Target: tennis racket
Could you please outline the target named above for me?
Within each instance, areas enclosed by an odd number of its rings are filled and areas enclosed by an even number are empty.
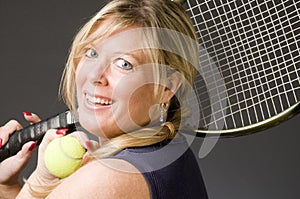
[[[199,57],[200,63],[198,73],[194,86],[194,90],[198,99],[200,115],[199,129],[195,130],[198,136],[212,135],[229,136],[239,136],[257,132],[276,125],[299,113],[300,109],[300,33],[300,1],[292,0],[273,1],[269,0],[222,0],[218,1],[210,0],[189,0],[187,1],[176,1],[183,4],[194,25],[199,41],[200,53]]]
[[[195,130],[197,136],[222,136],[226,137],[239,136],[257,132],[276,125],[300,112],[300,49],[300,1],[292,0],[273,1],[269,0],[260,1],[252,0],[223,0],[217,1],[201,0],[193,0],[185,1],[177,0],[178,3],[182,3],[194,24],[195,29],[199,39],[199,67],[194,87],[200,114],[199,128]],[[69,128],[71,132],[75,130],[76,119],[67,111],[34,125],[25,128],[13,134],[6,145],[0,149],[0,162],[5,159],[17,153],[25,143],[31,140],[41,140],[48,128]]]
[[[78,124],[77,120],[73,114],[69,111],[65,111],[49,118],[41,121],[32,125],[26,127],[13,133],[10,137],[7,143],[0,148],[0,162],[1,162],[7,158],[12,156],[16,154],[20,151],[22,147],[26,142],[33,141],[37,141],[39,145],[47,130],[50,129],[66,128],[69,130],[65,133],[70,133],[76,130],[76,128]]]

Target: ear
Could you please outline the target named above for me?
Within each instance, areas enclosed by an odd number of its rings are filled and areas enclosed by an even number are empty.
[[[163,92],[162,98],[162,102],[169,102],[171,99],[175,94],[180,87],[183,81],[183,77],[180,73],[176,71],[177,72],[172,73],[167,79],[167,84]]]

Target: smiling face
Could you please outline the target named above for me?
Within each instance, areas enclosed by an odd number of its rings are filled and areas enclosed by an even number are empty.
[[[97,39],[85,48],[85,53],[78,65],[76,71],[76,85],[78,108],[79,120],[82,126],[90,132],[101,137],[105,136],[111,138],[119,135],[123,132],[128,132],[140,126],[144,126],[152,122],[157,121],[160,115],[159,105],[162,101],[162,95],[154,95],[155,82],[153,72],[154,68],[145,50],[143,50],[143,40],[141,32],[132,27],[120,30],[110,35],[104,39]],[[99,34],[105,31],[106,25],[110,23],[110,20],[104,20],[93,34]],[[159,89],[164,89],[160,85]]]

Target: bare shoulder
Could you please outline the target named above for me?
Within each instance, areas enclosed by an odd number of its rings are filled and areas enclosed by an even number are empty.
[[[137,198],[150,198],[150,195],[147,183],[143,176],[134,166],[127,162],[123,160],[113,159],[105,159],[103,160],[97,160],[93,161],[82,167],[78,170],[72,175],[64,180],[48,197],[51,198],[91,198]]]

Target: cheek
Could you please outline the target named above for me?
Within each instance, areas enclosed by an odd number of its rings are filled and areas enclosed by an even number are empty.
[[[157,106],[159,102],[158,98],[154,96],[154,86],[152,85],[144,85],[135,91],[130,98],[129,103],[129,113],[132,120],[138,125],[142,126],[147,124],[152,120],[156,118],[157,118],[157,113],[159,113]]]
[[[141,88],[136,89],[132,92],[128,92],[128,84],[122,89],[117,89],[115,90],[117,94],[115,95],[117,102],[113,107],[112,113],[112,117],[116,123],[119,128],[124,132],[128,132],[140,127],[148,124],[155,119],[151,116],[148,112],[154,108],[152,108],[158,101],[154,98],[153,91],[153,86],[146,85],[139,87]],[[152,111],[155,113],[159,113],[159,108],[158,111]],[[160,118],[157,114],[155,118]]]
[[[83,66],[82,62],[80,62],[77,67],[76,71],[75,72],[75,82],[77,87],[82,87],[83,84],[85,80],[85,78],[87,74],[87,70],[85,69],[88,67],[83,67]]]
[[[122,78],[120,80],[114,87],[113,98],[120,100],[120,106],[114,110],[114,115],[121,117],[116,117],[116,121],[118,121],[118,125],[125,129],[125,126],[135,127],[147,125],[151,121],[158,121],[160,116],[159,105],[160,100],[158,96],[154,96],[155,84],[154,78],[150,75],[154,72],[150,70],[137,70],[132,73],[128,74]],[[146,67],[141,69],[147,69]]]

